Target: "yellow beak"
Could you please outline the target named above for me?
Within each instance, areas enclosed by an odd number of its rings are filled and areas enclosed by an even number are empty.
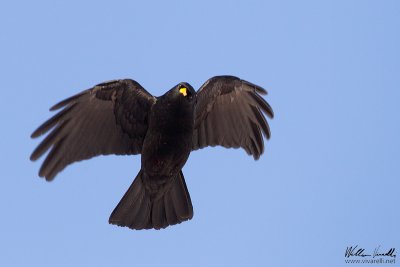
[[[187,88],[184,87],[180,89],[179,92],[185,96],[187,96]]]

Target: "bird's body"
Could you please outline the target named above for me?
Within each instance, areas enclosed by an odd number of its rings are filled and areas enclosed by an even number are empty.
[[[272,109],[259,94],[266,94],[265,90],[260,87],[232,76],[218,76],[208,80],[197,92],[187,83],[180,83],[162,96],[156,98],[152,96],[139,84],[132,80],[120,80],[103,83],[63,101],[54,106],[51,110],[63,108],[60,112],[40,126],[31,136],[37,137],[51,130],[51,132],[32,153],[31,160],[35,160],[51,149],[38,174],[50,181],[65,167],[74,162],[102,154],[141,154],[141,168],[132,184],[110,216],[110,223],[135,229],[163,228],[193,218],[193,209],[189,193],[183,176],[182,169],[192,151],[207,146],[242,147],[257,160],[262,153],[264,148],[262,135],[270,136],[269,128],[263,114],[273,117]]]
[[[183,167],[191,151],[192,139],[193,135],[195,99],[187,100],[181,98],[179,94],[169,91],[164,95],[157,99],[156,103],[151,108],[149,119],[149,127],[143,143],[142,162],[141,167],[144,172],[151,177],[166,177],[176,175]]]

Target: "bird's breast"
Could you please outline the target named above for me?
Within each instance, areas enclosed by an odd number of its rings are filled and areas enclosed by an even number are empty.
[[[184,165],[191,151],[192,144],[193,128],[194,123],[193,110],[177,109],[167,105],[165,106],[161,106],[152,111],[149,121],[149,127],[144,142],[142,152],[142,169],[151,176],[171,176],[179,172]]]

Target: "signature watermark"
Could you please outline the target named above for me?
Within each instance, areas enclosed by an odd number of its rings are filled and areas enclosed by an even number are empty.
[[[366,263],[389,264],[395,264],[396,260],[396,249],[394,248],[383,249],[380,245],[371,250],[367,250],[357,245],[355,246],[348,246],[345,251],[345,263]]]

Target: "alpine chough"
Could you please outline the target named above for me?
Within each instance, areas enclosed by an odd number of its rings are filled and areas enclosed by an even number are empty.
[[[62,109],[32,133],[31,137],[35,138],[50,132],[32,153],[30,160],[35,161],[49,150],[38,174],[49,182],[69,164],[99,155],[130,155],[141,154],[141,168],[133,182],[109,218],[109,223],[136,229],[164,228],[191,219],[193,215],[193,209],[190,197],[182,171],[191,151],[206,147],[219,145],[228,148],[242,148],[257,161],[264,150],[263,136],[270,139],[270,130],[264,114],[270,118],[274,116],[272,108],[261,96],[268,93],[261,87],[233,76],[216,76],[206,81],[197,92],[186,82],[179,83],[160,97],[154,97],[137,82],[129,79],[111,81],[102,83],[66,99],[53,106],[50,111]]]

